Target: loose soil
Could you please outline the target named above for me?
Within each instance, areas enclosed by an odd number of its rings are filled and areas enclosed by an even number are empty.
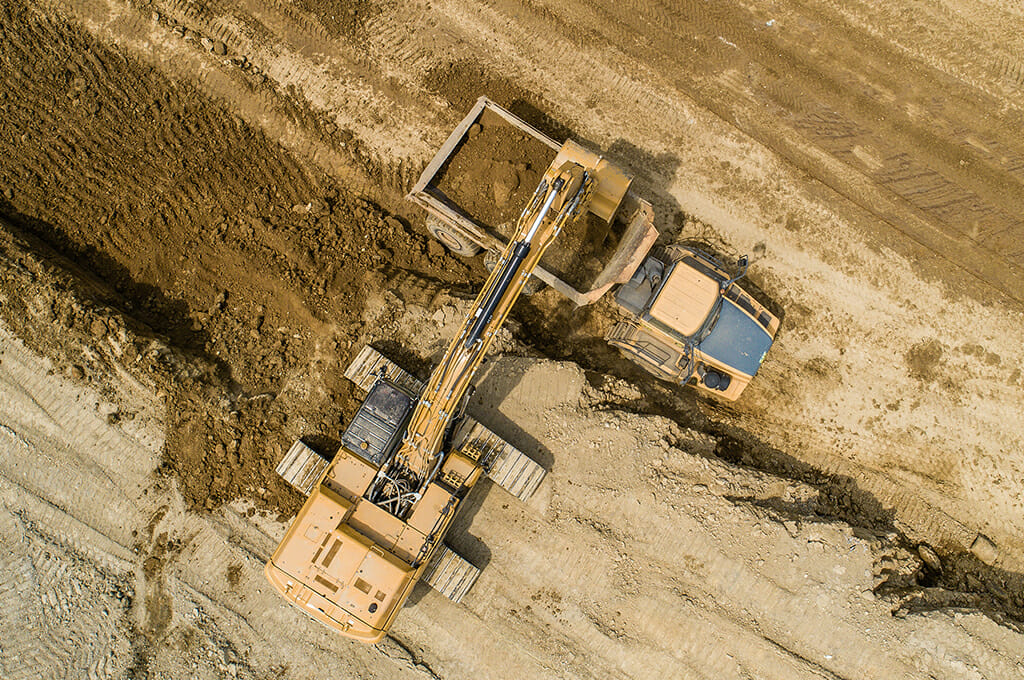
[[[543,175],[556,155],[556,151],[531,135],[511,125],[496,113],[485,110],[431,183],[457,211],[507,241],[514,235],[517,220],[533,195]],[[542,258],[541,265],[577,290],[588,291],[617,245],[620,230],[588,212],[565,228]]]

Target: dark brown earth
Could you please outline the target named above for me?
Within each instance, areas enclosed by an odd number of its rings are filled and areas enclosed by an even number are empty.
[[[459,212],[508,241],[513,237],[518,217],[528,204],[544,173],[555,158],[556,152],[541,141],[510,125],[500,116],[485,110],[477,123],[470,127],[467,137],[456,149],[447,163],[439,170],[434,184]],[[617,240],[611,225],[588,212],[566,226],[541,260],[542,266],[578,290],[587,292],[605,264],[602,258],[614,250]],[[462,91],[472,92],[472,83],[461,82]]]
[[[65,23],[43,23],[16,3],[4,9],[4,30],[17,38],[4,53],[0,78],[0,180],[9,190],[0,200],[0,214],[19,232],[61,255],[109,292],[105,303],[136,320],[177,350],[203,364],[203,375],[160,380],[167,396],[169,432],[165,453],[167,470],[177,476],[189,504],[209,509],[246,494],[266,509],[293,510],[297,497],[273,473],[282,450],[295,435],[287,416],[301,411],[305,436],[338,439],[342,425],[356,407],[341,373],[362,330],[361,317],[366,292],[401,271],[446,281],[461,280],[466,269],[425,236],[365,198],[350,194],[184,84],[173,84]],[[289,379],[308,370],[315,357],[329,389],[300,404],[278,395]],[[88,330],[100,338],[108,332],[105,318],[89,322]],[[18,323],[18,311],[7,304],[3,311],[9,323]],[[38,338],[44,349],[62,339]],[[67,324],[84,323],[69,313]]]

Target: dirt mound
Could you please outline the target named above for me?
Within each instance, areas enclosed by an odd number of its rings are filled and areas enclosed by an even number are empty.
[[[350,0],[344,3],[340,3],[330,0],[296,0],[294,4],[300,9],[309,12],[317,17],[329,33],[333,36],[344,36],[357,42],[361,41],[363,29],[367,21],[380,14],[382,10],[381,6],[372,0]]]
[[[467,215],[506,236],[532,195],[545,171],[555,157],[556,151],[542,142],[507,123],[504,119],[490,111],[484,111],[479,121],[471,127],[463,144],[457,148],[451,159],[439,172],[435,180],[436,186]]]
[[[471,126],[465,140],[438,173],[434,184],[460,212],[506,240],[513,236],[517,219],[530,200],[543,175],[555,157],[556,151],[536,138],[510,125],[501,117],[489,111],[484,111],[478,122]],[[542,258],[541,265],[578,290],[589,290],[603,264],[601,256],[616,239],[608,239],[612,231],[609,224],[588,212],[566,227]]]
[[[424,83],[429,90],[443,96],[451,105],[454,110],[463,112],[468,111],[479,96],[485,95],[507,108],[519,101],[529,98],[527,92],[505,76],[493,73],[487,68],[475,62],[467,60],[458,60],[433,67],[425,76]]]

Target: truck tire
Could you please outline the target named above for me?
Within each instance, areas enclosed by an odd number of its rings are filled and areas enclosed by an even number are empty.
[[[450,226],[429,215],[426,220],[427,231],[453,254],[465,257],[472,257],[481,252],[483,248]]]

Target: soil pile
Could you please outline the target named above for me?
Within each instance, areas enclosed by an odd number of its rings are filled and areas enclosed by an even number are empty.
[[[485,110],[447,163],[442,167],[433,183],[458,211],[506,240],[512,238],[518,218],[528,203],[547,168],[555,157],[556,151],[539,140],[511,125],[498,115]],[[578,290],[587,291],[603,267],[602,256],[611,252],[617,241],[609,224],[588,212],[567,226],[541,259],[541,265]]]

